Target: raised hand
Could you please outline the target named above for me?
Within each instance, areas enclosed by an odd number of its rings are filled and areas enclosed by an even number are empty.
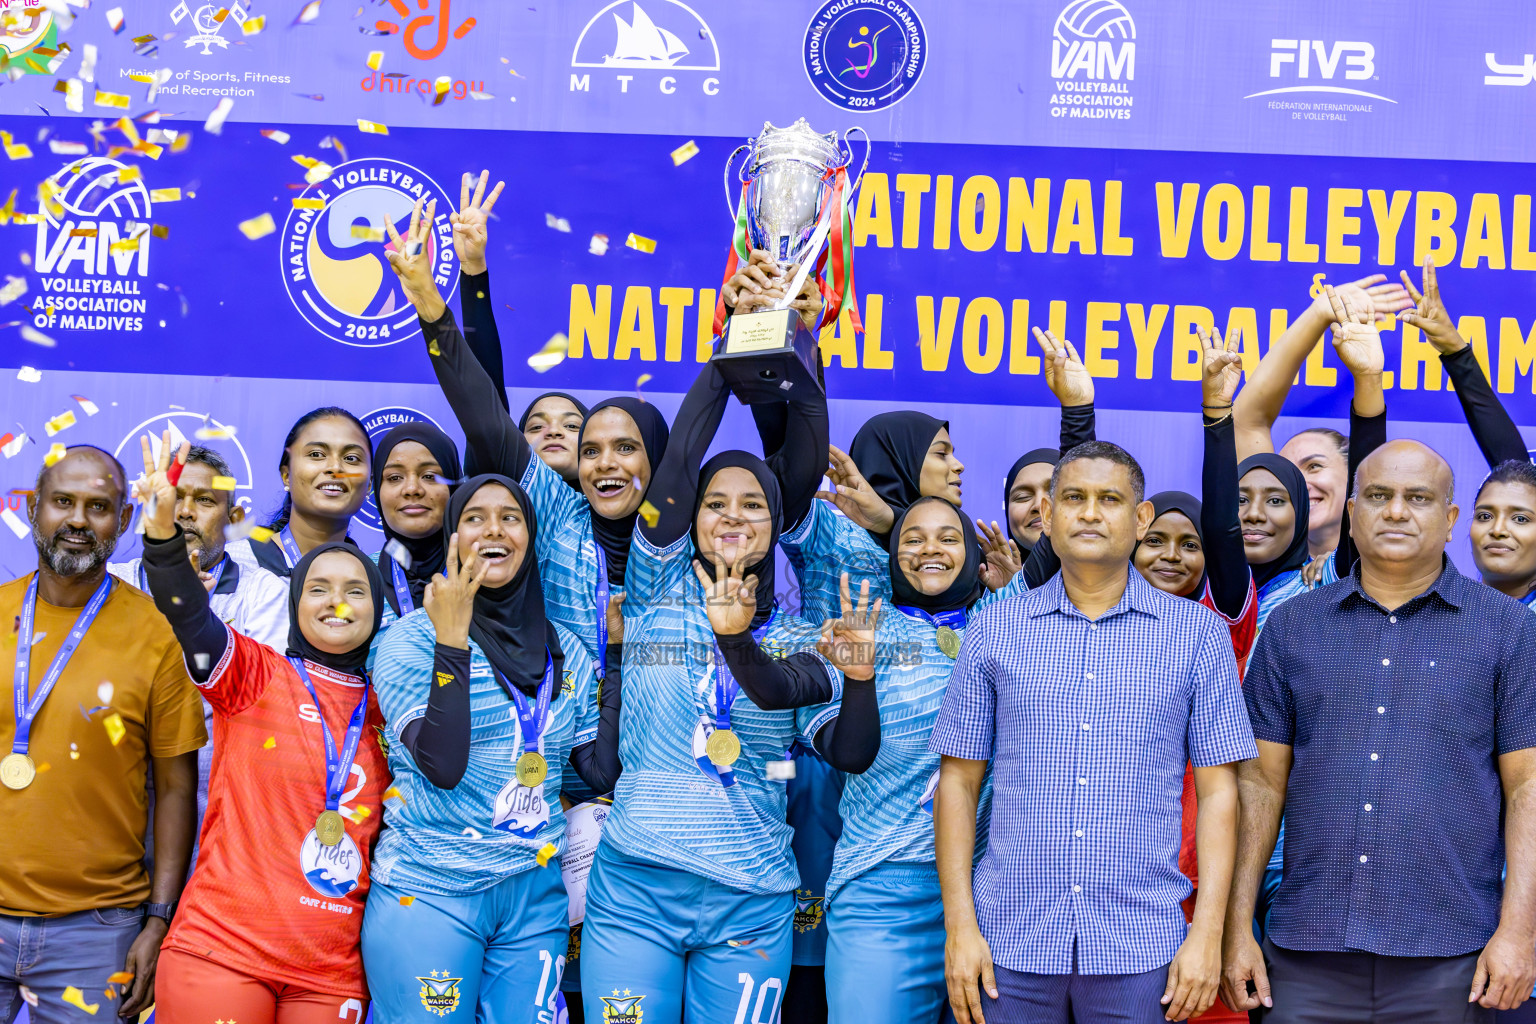
[[[850,456],[835,446],[829,445],[829,467],[826,475],[833,483],[834,491],[817,491],[817,496],[831,502],[851,520],[864,529],[887,534],[895,524],[894,512],[865,479]]]
[[[479,560],[475,551],[466,551],[461,565],[457,532],[451,537],[447,546],[444,570],[434,576],[425,589],[424,606],[436,629],[437,641],[445,646],[468,650],[469,629],[473,615],[473,601],[491,564]]]
[[[471,275],[483,274],[486,269],[485,254],[489,216],[504,186],[504,182],[498,181],[487,196],[486,191],[489,175],[488,170],[482,170],[471,194],[472,175],[465,173],[461,178],[460,206],[458,211],[449,215],[453,233],[453,245],[464,273]]]
[[[175,536],[177,496],[175,484],[171,482],[169,470],[173,452],[169,430],[162,433],[159,456],[155,456],[149,435],[141,436],[143,475],[133,483],[133,495],[143,506],[143,521],[145,535],[154,540],[166,540]],[[190,449],[190,441],[184,441],[175,455],[178,465],[184,466]]]
[[[814,274],[808,273],[795,299],[786,305],[797,312],[804,327],[808,330],[814,330],[820,319],[823,307],[823,298]],[[785,288],[799,270],[798,265],[791,265],[785,272]]]
[[[1333,321],[1331,328],[1333,343],[1341,360],[1355,377],[1381,374],[1384,368],[1384,353],[1375,321],[1370,311],[1359,307],[1348,292],[1340,292],[1326,284],[1322,287],[1329,302]]]
[[[756,589],[759,578],[754,574],[742,578],[744,556],[728,567],[721,558],[715,555],[716,576],[712,581],[697,558],[693,562],[696,575],[704,591],[706,615],[715,634],[725,636],[738,635],[749,630],[756,607]]]
[[[611,593],[606,614],[609,644],[622,644],[624,639],[624,619],[622,613],[622,607],[625,596],[623,589]]]
[[[1426,257],[1422,272],[1423,292],[1415,288],[1406,271],[1400,272],[1403,284],[1413,301],[1413,308],[1400,312],[1399,319],[1418,328],[1439,354],[1450,354],[1467,347],[1467,342],[1462,338],[1444,306],[1439,293],[1436,269],[1431,257]]]
[[[841,617],[823,622],[821,638],[817,650],[848,678],[855,680],[869,680],[873,678],[876,652],[876,631],[883,600],[877,598],[872,609],[869,604],[869,580],[865,579],[861,584],[857,606],[852,602],[848,572],[842,572],[839,589]]]
[[[979,569],[980,580],[991,591],[996,591],[1007,585],[1018,571],[1022,568],[1023,560],[1020,550],[1006,530],[1002,529],[996,521],[988,523],[978,519],[976,525],[981,546],[982,559]]]
[[[769,252],[763,250],[751,250],[747,263],[739,265],[737,271],[722,287],[722,296],[725,306],[734,313],[745,313],[770,307],[775,300],[782,296],[788,281]]]
[[[1047,385],[1064,408],[1091,404],[1094,400],[1094,386],[1092,378],[1071,342],[1058,340],[1052,331],[1033,328],[1033,334],[1041,348]]]
[[[402,287],[423,321],[430,323],[439,319],[444,313],[446,307],[433,277],[431,261],[427,250],[431,227],[435,220],[435,200],[427,204],[424,211],[422,200],[418,200],[413,208],[406,238],[402,239],[391,221],[386,218],[385,225],[391,244],[384,250],[391,267],[400,279]]]
[[[1342,296],[1347,297],[1351,308],[1364,318],[1361,323],[1378,323],[1386,316],[1413,307],[1413,302],[1408,291],[1396,282],[1389,282],[1385,274],[1375,274],[1355,281],[1332,286]],[[1323,291],[1315,295],[1312,310],[1327,320],[1338,321],[1338,314],[1327,295],[1328,285],[1323,285]]]
[[[1202,407],[1211,419],[1220,419],[1229,414],[1243,373],[1240,353],[1234,345],[1234,338],[1228,338],[1224,343],[1218,330],[1206,333],[1205,328],[1197,326],[1197,333],[1201,342],[1203,358],[1202,393]]]

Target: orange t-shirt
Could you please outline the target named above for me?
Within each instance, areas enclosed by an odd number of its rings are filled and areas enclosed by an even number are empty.
[[[367,999],[360,948],[361,919],[369,885],[368,864],[383,820],[381,801],[392,780],[378,739],[384,722],[371,691],[361,738],[340,808],[347,835],[337,847],[322,848],[310,833],[325,806],[326,756],[320,723],[308,692],[292,664],[266,646],[230,629],[230,644],[202,690],[214,711],[214,751],[198,861],[164,944],[257,978],[319,992]],[[360,680],[308,662],[309,675],[339,753],[344,747],[347,726],[366,685]]]
[[[148,822],[147,781],[151,757],[170,757],[195,751],[207,742],[201,699],[186,673],[179,644],[150,597],[118,581],[33,721],[28,748],[38,772],[30,787],[16,791],[0,787],[0,821],[4,821],[4,857],[0,859],[0,915],[52,916],[94,909],[136,906],[150,898],[150,882],[143,863]],[[0,618],[5,679],[0,707],[0,755],[9,754],[16,734],[13,683],[20,614],[31,575],[0,585]],[[35,606],[28,686],[29,700],[84,608],[59,608],[39,600]]]

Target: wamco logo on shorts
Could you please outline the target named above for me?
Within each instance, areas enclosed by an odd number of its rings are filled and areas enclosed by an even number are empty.
[[[1374,105],[1353,99],[1332,99],[1328,97],[1354,97],[1396,104],[1396,100],[1348,83],[1377,81],[1374,44],[1364,41],[1328,41],[1307,39],[1271,38],[1267,78],[1292,83],[1260,90],[1246,95],[1244,99],[1298,95],[1315,95],[1324,99],[1268,100],[1268,108],[1290,113],[1293,120],[1346,121],[1349,114],[1371,113]]]
[[[436,283],[448,302],[457,290],[459,263],[451,244],[453,201],[436,182],[416,167],[393,159],[363,158],[338,164],[328,178],[304,189],[300,198],[323,200],[324,209],[292,209],[285,222],[280,247],[283,277],[290,297],[298,311],[317,331],[343,344],[365,347],[382,347],[420,334],[417,318],[384,254],[393,243],[387,242],[386,219],[402,235],[406,234],[413,205],[420,199],[437,200],[436,219],[427,243],[427,254]]]
[[[599,85],[615,86],[620,93],[628,93],[633,82],[648,86],[651,81],[663,95],[675,95],[681,86],[696,87],[706,96],[719,95],[720,78],[710,73],[720,71],[720,55],[714,33],[699,14],[680,0],[646,0],[649,10],[636,0],[616,0],[600,9],[584,26],[572,50],[572,69],[598,69],[612,74],[597,74]],[[572,70],[569,91],[592,92],[593,71]]]
[[[376,451],[380,440],[389,430],[406,423],[419,422],[439,426],[429,415],[411,408],[390,406],[373,410],[360,417],[370,443],[370,448]],[[372,493],[372,486],[370,480],[366,500],[354,517],[354,522],[373,530],[383,532],[380,513]]]
[[[1131,86],[1135,74],[1137,28],[1129,12],[1119,0],[1073,0],[1057,15],[1052,34],[1051,75],[1055,83],[1049,105],[1053,117],[1130,120],[1133,101]]]
[[[926,62],[927,44],[924,26],[915,9],[903,0],[829,0],[813,16],[805,32],[803,54],[808,79],[822,97],[834,105],[853,111],[885,109],[901,101],[919,82]]]

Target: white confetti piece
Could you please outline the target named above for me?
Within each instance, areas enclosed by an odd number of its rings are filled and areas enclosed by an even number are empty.
[[[546,212],[546,224],[549,228],[566,233],[571,232],[571,227],[568,220],[550,213]]]
[[[98,699],[101,704],[110,704],[114,693],[114,685],[109,681],[104,681],[98,685],[97,693]]]
[[[23,340],[44,347],[53,348],[56,344],[55,340],[26,324],[22,324],[19,330]]]
[[[12,509],[8,507],[0,509],[0,519],[15,535],[19,539],[25,539],[30,536],[30,529]]]
[[[41,381],[42,375],[41,371],[33,367],[27,366],[22,366],[18,372],[17,379],[23,382],[30,383],[37,383]]]
[[[6,275],[6,284],[0,288],[0,306],[6,305],[18,298],[26,292],[28,287],[26,277],[20,276]]]
[[[399,564],[402,569],[409,570],[412,564],[412,559],[409,552],[403,544],[397,539],[392,539],[384,545],[384,550],[392,560]]]
[[[608,251],[610,240],[606,234],[600,233],[594,233],[591,237],[589,245],[589,253],[596,255],[604,255]]]
[[[204,130],[212,134],[221,134],[223,127],[231,112],[235,101],[229,97],[222,97],[205,122]]]

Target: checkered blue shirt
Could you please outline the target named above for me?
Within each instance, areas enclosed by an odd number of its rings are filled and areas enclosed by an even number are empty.
[[[1197,602],[1163,594],[1132,570],[1121,602],[1092,622],[1072,605],[1059,574],[1038,589],[993,605],[970,622],[929,747],[941,755],[991,762],[994,788],[987,852],[975,870],[973,885],[978,921],[996,963],[1011,970],[1044,974],[1121,974],[1145,972],[1169,964],[1187,932],[1180,904],[1192,888],[1177,866],[1181,834],[1181,794],[1186,761],[1205,768],[1257,756],[1227,628],[1218,616]]]

